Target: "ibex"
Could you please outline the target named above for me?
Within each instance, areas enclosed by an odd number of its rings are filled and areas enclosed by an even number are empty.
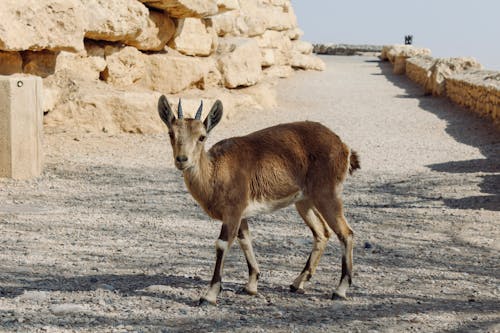
[[[344,216],[341,195],[343,183],[347,175],[360,167],[357,154],[341,141],[339,137],[320,123],[306,121],[276,125],[244,136],[225,139],[212,146],[207,152],[204,148],[207,136],[220,121],[223,113],[222,103],[217,99],[205,120],[201,122],[202,102],[194,118],[184,118],[180,99],[178,106],[178,118],[175,117],[165,96],[161,96],[158,102],[159,115],[168,128],[175,166],[182,171],[185,183],[190,193],[210,217],[222,221],[222,227],[216,243],[216,261],[213,276],[208,290],[200,300],[200,304],[210,303],[215,304],[221,289],[221,278],[225,258],[232,243],[237,238],[246,258],[249,272],[249,279],[243,290],[249,294],[256,295],[259,269],[253,250],[247,218],[260,213],[270,212],[294,203],[298,212],[312,232],[314,239],[313,248],[303,270],[290,286],[292,292],[304,293],[304,285],[313,275],[333,229],[342,246],[342,268],[340,281],[331,298],[345,299],[347,289],[351,285],[352,271],[353,233]]]

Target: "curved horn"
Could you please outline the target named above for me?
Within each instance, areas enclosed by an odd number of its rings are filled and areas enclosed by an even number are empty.
[[[199,107],[195,116],[196,121],[197,120],[200,120],[201,118],[203,105],[203,101],[201,101],[201,103]]]
[[[178,119],[183,119],[183,113],[181,104],[181,100],[179,97],[178,108]]]

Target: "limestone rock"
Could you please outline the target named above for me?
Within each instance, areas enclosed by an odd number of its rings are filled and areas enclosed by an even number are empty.
[[[431,53],[429,49],[425,48],[418,48],[411,45],[391,45],[389,46],[384,46],[382,50],[380,58],[383,60],[388,59],[393,65],[393,72],[396,74],[405,74],[406,59],[412,57],[420,55],[425,55],[429,56]]]
[[[422,86],[424,86],[428,80],[428,73],[431,67],[435,61],[435,59],[429,56],[417,56],[406,59],[406,76],[415,82]]]
[[[43,1],[35,0],[2,0],[0,14],[0,50],[10,51],[37,50],[47,49],[52,50],[58,50],[79,51],[83,50],[83,43],[84,31],[86,22],[82,14],[84,10],[79,0],[47,0]]]
[[[289,7],[278,7],[258,1],[241,1],[240,3],[241,13],[244,17],[246,23],[248,27],[248,36],[255,36],[263,34],[267,30],[272,30],[283,31],[295,28],[297,25],[296,17],[291,6]]]
[[[483,68],[474,58],[466,57],[462,57],[460,58],[440,58],[435,60],[435,61],[429,69],[428,74],[428,80],[426,81],[425,88],[426,92],[431,93],[437,96],[443,96],[446,92],[446,81],[451,75],[470,70],[479,70]]]
[[[238,0],[217,0],[216,2],[217,4],[219,14],[220,13],[222,13],[228,11],[236,10],[240,8]]]
[[[225,86],[228,88],[234,88],[242,86],[250,86],[256,84],[260,79],[262,74],[260,50],[256,41],[249,38],[221,38],[220,40],[218,52],[221,56],[218,60],[219,69],[222,74]]]
[[[276,62],[275,57],[275,53],[274,49],[264,48],[262,48],[261,51],[262,61],[261,63],[262,67],[268,67],[274,65]]]
[[[210,0],[139,0],[148,6],[164,10],[168,12],[170,16],[177,18],[181,18],[192,17],[201,18],[217,14],[219,9],[218,4],[219,2],[223,7],[222,1]],[[227,3],[231,3],[228,0]]]
[[[202,85],[205,75],[205,69],[199,60],[195,58],[167,53],[161,53],[148,55],[144,54],[132,47],[126,47],[106,57],[107,66],[102,76],[109,83],[121,88],[140,87],[153,90],[160,91],[164,93],[176,93],[194,86]]]
[[[296,28],[291,29],[287,31],[286,32],[287,37],[291,40],[296,40],[300,39],[303,35],[304,33],[301,29],[296,27]]]
[[[292,42],[292,49],[296,51],[303,54],[311,54],[313,50],[313,45],[310,43],[305,41],[299,40],[295,40],[293,41]]]
[[[89,80],[98,80],[101,72],[105,69],[106,63],[104,59],[100,57],[91,56],[89,57],[81,54],[77,54],[64,51],[59,52],[45,51],[38,52],[30,51],[25,51],[23,55],[24,61],[24,73],[36,75],[44,78],[60,71],[66,71],[71,77]]]
[[[197,18],[187,18],[183,19],[179,19],[176,35],[169,44],[169,46],[186,55],[199,56],[208,56],[215,50],[217,43],[217,34],[211,25],[211,21]]]
[[[271,77],[286,78],[290,77],[293,73],[294,72],[291,66],[283,65],[281,66],[273,66],[263,69],[263,72],[266,77]]]
[[[55,52],[47,50],[37,52],[33,51],[27,51],[23,52],[23,72],[26,73],[39,76],[43,78],[55,73],[56,61],[59,52]]]
[[[17,52],[4,52],[0,51],[0,75],[10,75],[16,73],[22,73],[22,65],[23,63],[21,55]]]
[[[128,41],[133,41],[136,36],[148,25],[149,13],[146,7],[136,0],[117,0],[113,1],[101,0],[80,0],[86,9],[87,21],[85,37],[96,40],[119,41],[125,42]]]
[[[291,62],[291,66],[296,69],[315,70],[321,71],[325,69],[325,65],[323,61],[319,58],[315,56],[311,55],[306,55],[298,52],[294,52],[292,53]]]
[[[470,70],[464,72],[456,73],[447,78],[446,83],[446,95],[454,102],[469,108],[481,116],[486,117],[492,120],[496,126],[500,126],[500,74],[498,71],[476,70]]]
[[[149,18],[147,22],[147,26],[132,40],[126,42],[127,44],[135,47],[140,50],[151,51],[161,51],[174,35],[176,31],[175,23],[173,21],[165,12],[151,10],[149,13]]]
[[[292,43],[285,33],[277,31],[270,30],[266,30],[262,35],[255,38],[260,48],[265,49],[272,49],[274,52],[275,65],[289,65],[292,51]]]
[[[218,36],[222,37],[225,36],[237,36],[248,35],[248,27],[246,23],[244,18],[238,10],[235,10],[212,16],[211,19],[215,30]]]

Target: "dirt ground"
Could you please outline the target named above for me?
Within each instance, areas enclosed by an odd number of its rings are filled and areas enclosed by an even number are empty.
[[[28,181],[0,180],[0,331],[7,332],[330,332],[500,332],[500,132],[469,112],[440,98],[424,96],[420,88],[402,76],[392,75],[390,66],[370,57],[325,57],[326,72],[298,72],[293,78],[278,82],[278,109],[266,111],[238,110],[214,130],[208,145],[228,136],[243,134],[277,123],[305,119],[321,121],[341,136],[346,143],[359,152],[362,168],[347,180],[344,193],[347,218],[355,231],[354,278],[348,301],[334,301],[329,298],[340,277],[340,246],[333,237],[305,294],[290,294],[288,286],[302,269],[312,246],[312,236],[292,207],[251,219],[250,224],[257,258],[262,272],[257,297],[236,293],[247,279],[246,263],[237,243],[232,248],[225,264],[224,287],[217,306],[197,307],[197,301],[208,285],[215,261],[214,245],[221,223],[209,219],[186,191],[181,175],[174,167],[167,135],[49,134],[45,136],[46,168],[41,178]]]

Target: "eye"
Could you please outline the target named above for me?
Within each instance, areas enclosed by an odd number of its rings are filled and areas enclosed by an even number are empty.
[[[199,141],[202,142],[204,142],[206,138],[206,136],[202,135],[199,137]]]

